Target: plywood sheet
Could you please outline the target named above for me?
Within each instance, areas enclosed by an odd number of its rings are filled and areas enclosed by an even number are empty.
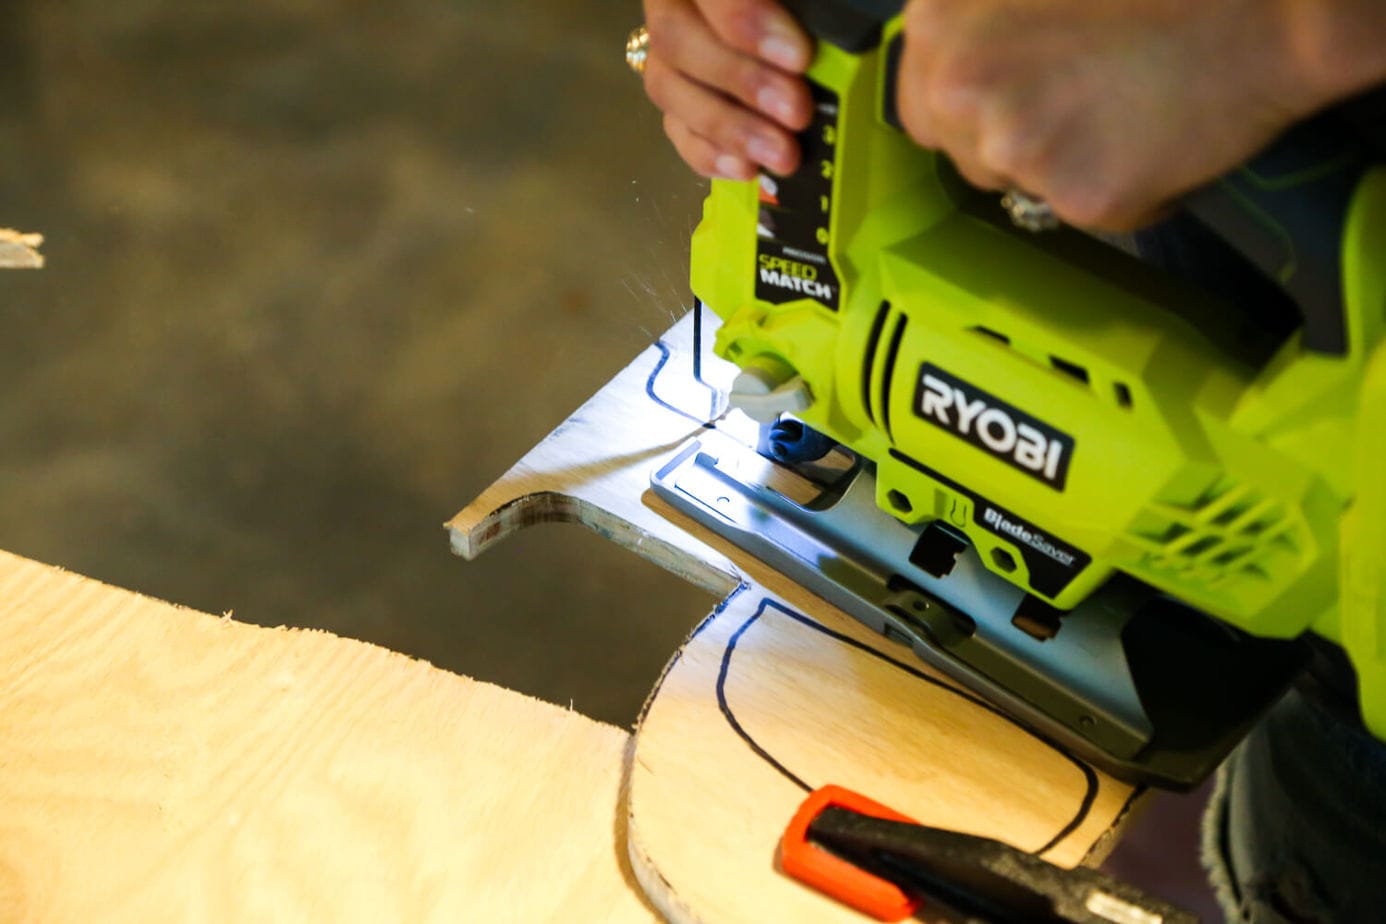
[[[563,709],[442,671],[383,649],[316,631],[264,629],[175,607],[0,552],[0,919],[6,922],[305,921],[650,921],[656,918],[630,879],[619,790],[628,734]]]

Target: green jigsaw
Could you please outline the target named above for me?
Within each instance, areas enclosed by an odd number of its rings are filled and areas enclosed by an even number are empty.
[[[692,243],[692,291],[721,318],[714,351],[740,368],[730,403],[777,430],[760,449],[812,481],[819,493],[795,500],[771,482],[744,483],[723,450],[686,451],[654,477],[657,491],[1038,729],[1125,778],[1185,789],[1201,780],[1304,665],[1307,632],[1339,647],[1354,668],[1361,713],[1373,734],[1386,739],[1386,483],[1378,464],[1386,449],[1386,169],[1372,151],[1313,124],[1183,204],[1272,281],[1290,314],[1235,305],[1070,228],[1035,233],[1015,226],[1029,202],[970,189],[941,155],[916,147],[896,124],[893,99],[900,44],[899,2],[791,2],[819,43],[809,78],[816,109],[796,175],[714,183]]]

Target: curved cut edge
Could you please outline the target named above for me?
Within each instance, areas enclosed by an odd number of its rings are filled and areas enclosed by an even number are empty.
[[[660,538],[606,509],[581,498],[553,491],[541,491],[514,498],[470,524],[462,513],[447,524],[452,552],[466,559],[474,560],[495,543],[527,527],[542,523],[576,523],[660,566],[679,577],[720,598],[726,597],[741,584],[741,577],[726,571],[675,544]]]
[[[584,507],[590,512],[591,506],[576,498],[556,492],[542,491],[513,498],[480,519],[469,524],[464,521],[465,511],[447,524],[452,552],[468,560],[474,560],[495,543],[531,525],[550,522],[573,522],[584,523]]]

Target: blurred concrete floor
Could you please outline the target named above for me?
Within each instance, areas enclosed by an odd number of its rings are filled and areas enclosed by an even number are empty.
[[[665,328],[686,303],[686,244],[705,188],[676,161],[620,52],[638,4],[408,0],[246,0],[242,2],[0,0],[0,224],[47,234],[47,270],[0,275],[0,547],[192,607],[262,624],[318,627],[373,642],[627,726],[668,656],[713,600],[578,527],[539,527],[469,564],[450,556],[442,524]],[[1199,895],[1184,822],[1177,833],[1136,831],[1117,859],[1126,875],[1184,869],[1172,889]]]
[[[686,301],[687,236],[704,190],[675,160],[621,53],[626,33],[639,16],[636,4],[314,0],[228,2],[0,0],[0,224],[46,233],[48,269],[0,276],[0,547],[182,604],[263,624],[310,625],[365,639],[628,726],[668,656],[713,600],[579,527],[542,527],[470,564],[451,556],[442,524],[667,327]]]

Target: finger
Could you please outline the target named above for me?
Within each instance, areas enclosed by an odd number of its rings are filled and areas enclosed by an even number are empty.
[[[651,54],[678,71],[714,90],[734,98],[794,131],[805,129],[811,119],[812,101],[807,87],[803,81],[732,47],[723,40],[688,0],[666,0],[657,7],[657,20],[650,25]]]
[[[791,73],[798,74],[806,70],[811,60],[812,43],[806,32],[785,8],[772,0],[694,0],[704,18],[726,45],[746,55],[761,59]]]
[[[1004,189],[1013,184],[1004,164],[994,159],[995,146],[989,143],[991,134],[985,130],[987,121],[981,94],[968,85],[934,79],[929,74],[919,86],[913,105],[901,111],[902,123],[913,140],[922,146],[945,152],[960,173],[972,185],[982,189]]]
[[[1031,105],[1023,93],[994,100],[982,116],[975,148],[977,161],[990,172],[1006,177],[1021,188],[1031,190],[1044,187],[1051,176],[1054,154],[1062,137],[1052,120],[1046,118],[1040,110]]]
[[[754,164],[739,155],[721,150],[709,140],[696,134],[682,121],[672,116],[665,116],[664,130],[683,160],[696,172],[706,177],[739,180],[749,180],[755,176],[756,168]]]
[[[979,189],[1005,189],[1011,184],[1009,175],[989,160],[989,152],[984,145],[983,114],[979,95],[962,86],[926,80],[916,95],[918,99],[907,128],[916,143],[944,152],[965,179]]]
[[[644,76],[647,93],[660,109],[684,123],[695,134],[706,139],[721,151],[741,156],[782,175],[791,173],[798,167],[799,155],[798,144],[790,134],[778,125],[671,68],[657,57],[648,60]]]
[[[902,31],[904,41],[897,74],[898,85],[897,104],[900,121],[907,134],[920,146],[931,149],[940,149],[942,139],[936,128],[931,112],[936,63],[942,50],[933,26],[935,8],[926,0],[911,0],[904,9]]]
[[[1145,196],[1132,193],[1123,185],[1092,182],[1095,171],[1089,170],[1086,180],[1056,180],[1048,201],[1055,214],[1067,223],[1084,229],[1117,233],[1131,231],[1151,224],[1171,208],[1164,203],[1151,201]]]
[[[1033,125],[1027,130],[1003,128],[998,118],[993,146],[993,162],[1010,161],[1013,170],[1011,174],[1027,191],[1044,198],[1059,218],[1069,225],[1096,231],[1122,232],[1140,226],[1158,206],[1161,193],[1151,177],[1144,175],[1130,157],[1116,156],[1101,138],[1095,143],[1085,133],[1080,114],[1044,112],[1032,106]],[[1003,140],[1008,134],[1013,137],[1009,144]]]
[[[912,139],[920,146],[945,153],[961,175],[973,186],[984,189],[1001,189],[1008,185],[1005,175],[991,166],[979,148],[979,134],[975,123],[969,119],[937,115],[927,104],[927,96],[921,92],[913,105],[900,109],[902,124]]]
[[[990,169],[978,160],[971,151],[954,154],[949,150],[950,159],[961,175],[974,187],[985,190],[1004,190],[1016,185],[1009,178]]]

